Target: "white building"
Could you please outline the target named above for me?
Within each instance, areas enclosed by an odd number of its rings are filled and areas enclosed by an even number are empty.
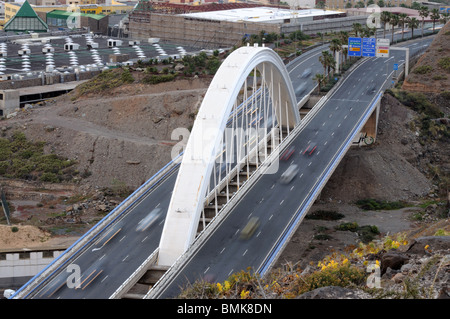
[[[248,22],[271,23],[287,23],[295,21],[312,21],[314,17],[321,16],[327,17],[342,14],[341,12],[321,9],[310,9],[302,10],[286,9],[267,7],[258,7],[254,8],[242,8],[236,9],[201,12],[182,14],[180,15],[192,18],[211,20],[234,22]]]

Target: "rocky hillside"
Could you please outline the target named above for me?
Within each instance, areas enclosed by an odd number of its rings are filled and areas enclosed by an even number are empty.
[[[440,93],[449,92],[450,84],[450,25],[448,22],[441,30],[435,38],[430,46],[420,58],[416,64],[412,69],[410,74],[401,87],[410,92],[433,93]]]

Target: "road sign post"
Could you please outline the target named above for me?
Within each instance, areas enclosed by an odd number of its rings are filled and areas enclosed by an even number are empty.
[[[353,57],[360,57],[361,55],[362,43],[361,38],[351,37],[349,37],[348,42],[348,56]]]
[[[362,41],[362,56],[367,57],[375,57],[376,55],[376,39],[374,38],[363,38]]]
[[[389,57],[390,44],[390,40],[389,39],[379,38],[376,41],[376,57]]]

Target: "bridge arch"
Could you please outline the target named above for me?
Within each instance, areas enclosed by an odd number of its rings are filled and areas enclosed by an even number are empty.
[[[171,266],[189,247],[195,238],[209,182],[213,173],[213,167],[218,152],[222,146],[224,131],[238,99],[242,87],[247,85],[247,79],[252,73],[256,82],[257,76],[269,87],[267,91],[273,112],[280,129],[289,131],[301,122],[294,90],[288,73],[281,59],[276,52],[267,47],[247,46],[233,51],[223,62],[213,79],[207,91],[200,107],[184,152],[169,206],[160,242],[158,264],[162,266]]]

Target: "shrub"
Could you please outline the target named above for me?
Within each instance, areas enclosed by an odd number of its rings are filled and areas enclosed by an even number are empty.
[[[333,261],[326,264],[321,264],[322,269],[307,276],[301,276],[296,280],[297,288],[297,294],[300,295],[303,293],[322,287],[333,286],[345,287],[351,285],[361,285],[366,279],[366,275],[365,271],[354,266],[351,266],[349,262],[345,260],[341,263]]]
[[[365,199],[361,200],[358,200],[355,204],[364,210],[393,210],[403,208],[406,206],[401,202],[397,201],[393,202],[384,201],[373,199]]]
[[[347,222],[349,223],[344,223],[337,226],[336,227],[337,230],[346,231],[351,231],[353,232],[357,231],[359,226],[358,225],[356,222]]]
[[[432,118],[442,117],[442,112],[434,105],[430,102],[424,94],[420,93],[416,93],[400,90],[395,92],[395,96],[401,103],[419,113],[423,114]]]
[[[106,70],[102,72],[90,80],[80,85],[74,92],[75,94],[72,99],[76,99],[84,94],[95,93],[118,87],[124,84],[134,83],[134,79],[129,69],[125,68],[114,69]]]
[[[43,173],[40,178],[41,181],[46,182],[56,183],[60,181],[58,177],[55,173],[47,172],[45,173]]]
[[[439,67],[440,67],[447,71],[450,71],[450,57],[446,56],[448,57],[441,58],[438,62]]]
[[[430,73],[433,69],[431,66],[427,65],[421,65],[423,66],[418,66],[418,67],[414,69],[413,73],[419,74],[423,74]]]
[[[142,83],[149,84],[157,84],[159,83],[172,81],[175,79],[175,75],[173,74],[169,74],[165,75],[150,75],[146,76],[142,79]]]
[[[364,226],[358,227],[358,229],[357,231],[360,238],[363,243],[368,243],[375,239],[376,235],[379,235],[380,233],[377,227],[375,226],[366,225]]]
[[[371,241],[380,233],[377,227],[368,225],[363,226],[359,226],[356,222],[347,222],[349,223],[344,223],[337,226],[336,225],[336,229],[342,231],[346,231],[357,232],[363,243],[367,243]]]
[[[66,174],[65,180],[71,180],[76,171],[69,168],[75,164],[75,161],[62,158],[54,154],[44,154],[44,142],[39,142],[33,143],[27,140],[23,132],[16,131],[10,139],[0,139],[0,175],[8,178],[35,179],[39,178],[44,181],[57,182],[61,181],[63,174]]]
[[[338,220],[343,218],[345,216],[344,215],[335,211],[331,211],[320,210],[310,213],[308,213],[305,217],[306,219],[321,220]]]

